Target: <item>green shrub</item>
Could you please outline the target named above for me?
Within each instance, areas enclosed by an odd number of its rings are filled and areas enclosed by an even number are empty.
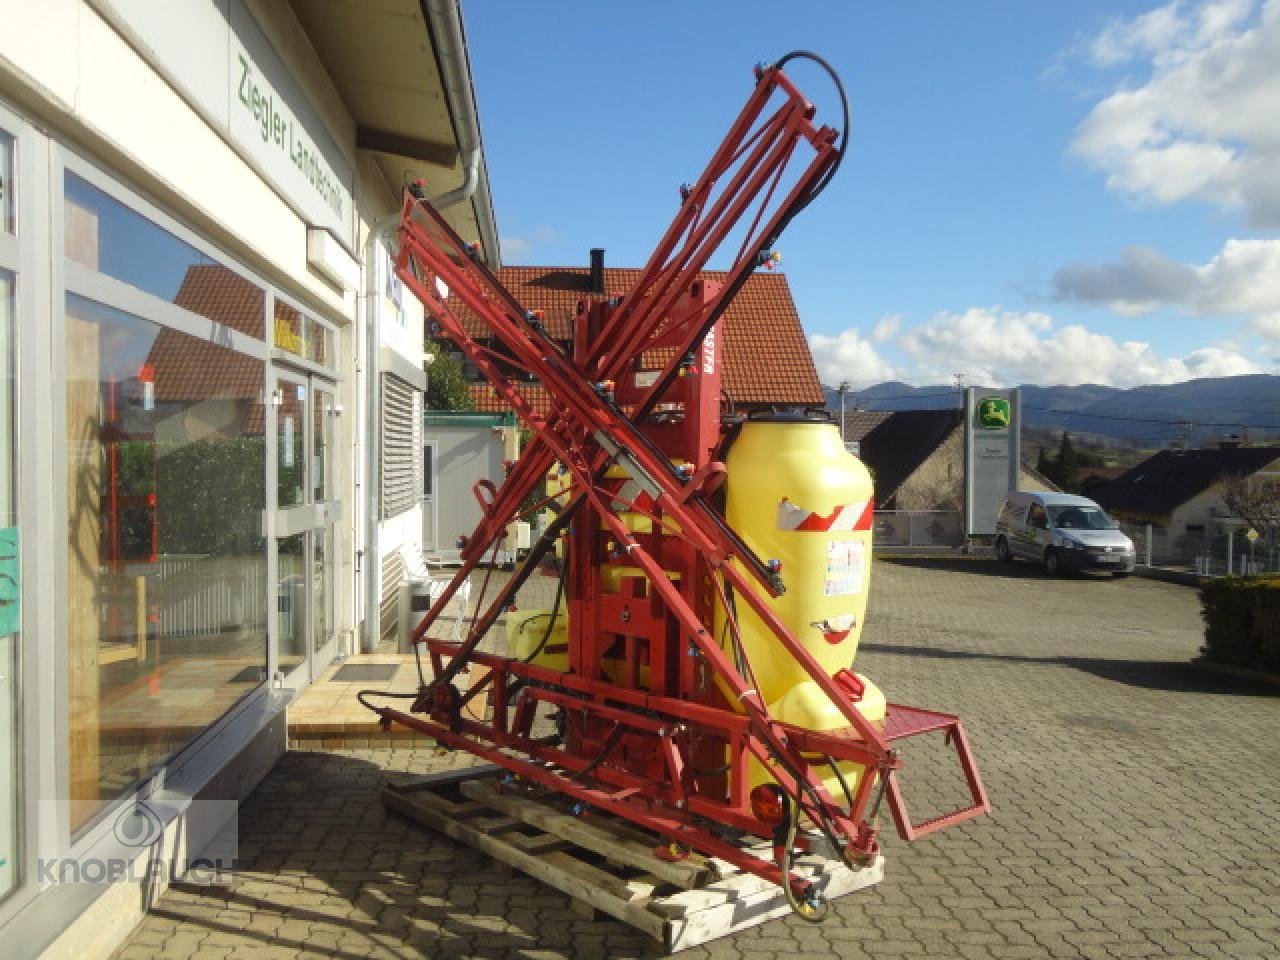
[[[1207,658],[1215,661],[1269,671],[1280,671],[1280,577],[1253,579],[1229,578],[1208,581],[1201,587],[1202,615],[1206,626],[1204,651]]]

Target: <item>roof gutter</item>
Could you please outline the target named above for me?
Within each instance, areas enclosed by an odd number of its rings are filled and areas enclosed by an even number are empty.
[[[366,444],[364,490],[365,539],[363,572],[364,576],[365,615],[361,635],[361,653],[376,653],[381,642],[380,619],[381,563],[379,536],[381,517],[381,409],[380,390],[381,302],[384,286],[382,249],[389,246],[388,241],[399,227],[401,216],[399,207],[373,224],[367,235],[364,260],[366,277],[365,292],[365,340],[364,361],[366,379],[365,430]]]
[[[381,296],[386,280],[380,251],[384,248],[394,257],[391,241],[400,225],[400,206],[374,224],[366,239],[364,263],[366,272],[365,305],[366,440],[364,577],[365,617],[360,641],[362,653],[376,652],[381,641],[378,599],[381,587],[379,528],[381,521],[380,475],[381,452],[380,353],[382,331]],[[458,0],[424,0],[422,4],[463,162],[464,178],[460,186],[431,200],[438,210],[475,198],[477,227],[485,262],[493,269],[500,267],[500,250],[484,166],[481,139]]]
[[[487,179],[484,173],[483,151],[465,38],[458,0],[423,0],[423,8],[434,44],[448,108],[453,121],[463,164],[463,181],[457,188],[432,198],[432,205],[441,210],[474,198],[479,201],[475,206],[480,243],[487,265],[494,270],[500,266],[500,252]]]

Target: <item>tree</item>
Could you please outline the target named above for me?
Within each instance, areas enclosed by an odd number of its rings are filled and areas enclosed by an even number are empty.
[[[442,341],[428,341],[427,348],[432,358],[425,366],[428,381],[425,399],[427,408],[433,410],[471,410],[474,406],[469,393],[462,365],[457,356],[450,351],[448,345]]]
[[[1064,484],[1070,482],[1076,469],[1079,465],[1079,458],[1068,432],[1064,430],[1060,442],[1059,449],[1055,464],[1057,472],[1060,478],[1059,483]]]
[[[1261,534],[1280,525],[1280,482],[1275,478],[1252,477],[1241,474],[1225,477],[1223,488],[1223,503],[1233,515],[1242,519]]]
[[[1076,478],[1082,468],[1105,465],[1106,459],[1098,453],[1076,447],[1068,432],[1064,431],[1060,438],[1059,449],[1056,457],[1049,457],[1041,446],[1035,469],[1062,490],[1072,492],[1082,492],[1082,484],[1090,478]]]
[[[1048,479],[1052,479],[1051,475],[1054,469],[1053,462],[1048,456],[1044,447],[1040,446],[1038,449],[1038,455],[1035,466],[1036,471],[1042,476]]]

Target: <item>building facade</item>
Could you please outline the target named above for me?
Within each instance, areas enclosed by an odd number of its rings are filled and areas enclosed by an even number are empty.
[[[287,703],[335,658],[378,646],[386,559],[422,533],[423,313],[397,289],[383,240],[392,235],[404,176],[424,176],[458,230],[497,266],[497,247],[457,1],[427,2],[52,0],[39,4],[0,2],[0,380],[0,882],[0,956],[96,956],[111,951],[170,875],[119,871],[113,864],[182,863],[217,826],[196,809],[233,811],[284,750]]]

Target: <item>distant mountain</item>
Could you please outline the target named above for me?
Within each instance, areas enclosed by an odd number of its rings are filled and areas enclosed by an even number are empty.
[[[1059,429],[1106,438],[1133,447],[1162,447],[1185,440],[1189,429],[1192,446],[1201,446],[1229,433],[1246,434],[1249,440],[1280,439],[1280,375],[1247,375],[1231,377],[1197,379],[1175,384],[1120,389],[1091,384],[1070,387],[1025,385],[1022,389],[1024,421],[1028,427]],[[946,385],[914,387],[898,382],[888,382],[845,395],[846,409],[891,410],[954,408],[962,403],[959,389]],[[839,411],[840,399],[837,390],[825,387],[830,410]]]

